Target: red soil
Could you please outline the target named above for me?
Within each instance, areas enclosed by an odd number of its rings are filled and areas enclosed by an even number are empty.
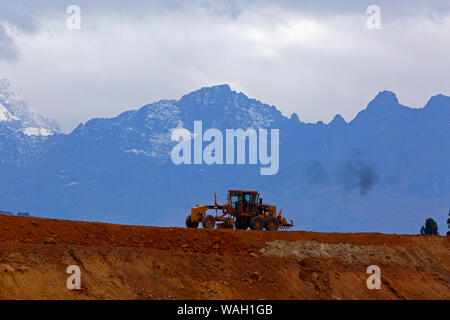
[[[441,236],[395,235],[367,233],[352,234],[291,231],[268,232],[264,231],[218,230],[148,227],[8,216],[0,216],[0,299],[450,299],[450,271],[449,238]],[[66,286],[67,266],[76,264],[81,268],[82,290],[69,290]],[[376,264],[381,268],[381,290],[369,290],[366,285],[368,266]]]

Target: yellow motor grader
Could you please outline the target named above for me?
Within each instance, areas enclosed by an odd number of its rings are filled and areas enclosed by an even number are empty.
[[[186,226],[189,228],[197,228],[201,221],[203,228],[212,229],[217,225],[217,228],[226,228],[231,229],[233,228],[245,230],[249,228],[252,230],[260,230],[265,229],[269,231],[275,231],[279,229],[288,229],[294,225],[291,219],[289,224],[286,219],[281,216],[281,209],[277,216],[276,206],[263,204],[258,191],[229,190],[228,195],[228,203],[223,205],[219,205],[215,194],[215,201],[214,205],[204,205],[191,208],[191,213],[186,219]],[[215,215],[205,214],[209,210],[216,210]]]

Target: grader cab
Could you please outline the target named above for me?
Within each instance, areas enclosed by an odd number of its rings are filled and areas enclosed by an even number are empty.
[[[281,216],[281,209],[278,216],[276,206],[263,203],[258,191],[229,190],[228,195],[228,203],[223,205],[218,205],[215,194],[215,201],[214,205],[210,205],[196,206],[191,209],[191,213],[186,219],[186,226],[189,228],[197,228],[201,221],[203,228],[212,229],[217,225],[217,228],[233,228],[245,230],[249,228],[252,230],[260,230],[265,229],[269,231],[275,231],[279,229],[285,229],[293,227],[292,219],[289,224],[286,219]],[[215,215],[207,214],[207,210],[215,210]]]

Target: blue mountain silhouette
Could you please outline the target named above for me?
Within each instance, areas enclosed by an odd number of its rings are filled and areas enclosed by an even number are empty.
[[[28,211],[34,215],[72,219],[137,224],[182,226],[191,206],[212,202],[214,191],[223,203],[227,189],[255,189],[260,191],[264,201],[276,204],[288,218],[292,218],[298,229],[323,231],[417,233],[426,218],[433,216],[444,229],[450,201],[450,97],[439,95],[432,97],[423,108],[415,109],[400,105],[394,93],[387,91],[381,92],[348,124],[339,114],[328,124],[320,123],[303,123],[295,113],[289,119],[274,107],[234,91],[226,84],[201,89],[183,96],[180,100],[163,100],[121,114],[114,118],[97,118],[80,125],[69,134],[56,134],[44,137],[27,135],[0,124],[0,201],[2,208],[12,211]],[[260,165],[174,165],[169,158],[174,143],[169,139],[173,129],[183,127],[192,131],[195,120],[202,120],[204,129],[215,128],[224,131],[229,128],[271,128],[280,130],[280,168],[278,174],[271,176],[260,176]]]

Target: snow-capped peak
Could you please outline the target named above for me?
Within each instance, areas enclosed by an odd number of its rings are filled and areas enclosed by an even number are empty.
[[[49,136],[54,134],[55,133],[45,128],[32,127],[28,127],[23,129],[22,128],[21,132],[28,136]]]
[[[47,119],[36,113],[30,111],[25,100],[12,90],[8,79],[0,79],[0,124],[13,130],[22,132],[27,135],[36,135],[45,136],[60,132],[60,128],[54,120]]]
[[[18,120],[20,119],[11,114],[8,110],[4,105],[0,103],[0,122],[6,122]]]

